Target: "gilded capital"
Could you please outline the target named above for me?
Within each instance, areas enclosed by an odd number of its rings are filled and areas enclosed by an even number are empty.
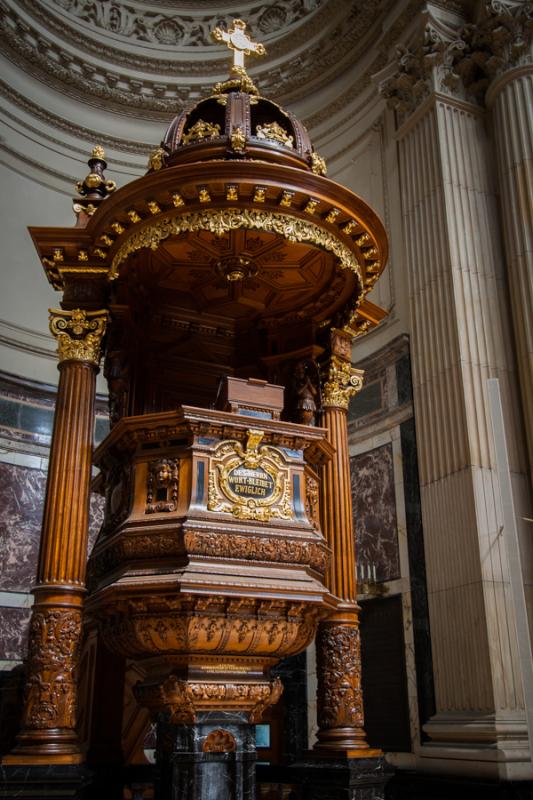
[[[80,309],[65,311],[57,309],[50,309],[49,323],[51,332],[57,338],[59,361],[74,360],[86,362],[98,366],[101,355],[101,342],[105,332],[109,317],[109,313],[105,309],[94,311],[87,311]]]
[[[364,370],[354,369],[349,361],[345,361],[334,355],[331,358],[326,372],[324,377],[322,403],[324,407],[335,407],[343,409],[347,409],[351,397],[361,390],[363,383]]]

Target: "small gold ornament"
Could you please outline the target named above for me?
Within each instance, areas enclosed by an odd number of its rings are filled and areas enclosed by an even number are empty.
[[[166,152],[163,148],[159,147],[150,154],[148,164],[148,170],[159,171],[164,165]]]
[[[327,173],[327,167],[326,162],[324,158],[320,156],[315,151],[311,155],[311,168],[313,173],[319,175],[325,176]]]
[[[278,142],[289,148],[293,148],[293,136],[289,135],[287,131],[280,125],[276,122],[272,122],[264,125],[257,125],[256,130],[256,138],[269,140]]]
[[[230,136],[231,146],[234,151],[240,152],[244,151],[246,143],[246,136],[242,127],[239,126],[233,129]]]
[[[193,142],[220,136],[220,125],[207,122],[201,119],[199,119],[189,130],[189,131],[182,136],[182,143],[187,144]]]

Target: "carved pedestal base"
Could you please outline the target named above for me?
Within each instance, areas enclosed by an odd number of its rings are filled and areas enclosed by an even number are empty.
[[[371,751],[366,742],[366,735],[363,727],[364,721],[361,684],[360,639],[357,615],[354,613],[338,619],[333,617],[320,623],[317,637],[318,701],[318,717],[319,729],[315,749],[349,757],[352,751],[361,757],[376,755],[380,751]]]
[[[160,713],[157,728],[157,758],[160,774],[156,794],[157,800],[255,800],[255,726],[249,723],[247,713],[213,711],[197,714],[197,722],[176,724],[169,721],[169,714]]]
[[[294,780],[301,788],[301,800],[385,800],[385,786],[393,775],[393,771],[382,756],[371,758],[319,758],[312,755],[307,759],[302,759],[289,769],[294,776]]]
[[[77,607],[51,607],[39,603],[39,597],[33,609],[29,640],[29,675],[26,681],[24,710],[21,731],[17,737],[14,750],[2,759],[4,764],[77,764],[83,761],[75,728],[77,703],[76,676],[75,672],[78,659],[81,630],[81,610]]]

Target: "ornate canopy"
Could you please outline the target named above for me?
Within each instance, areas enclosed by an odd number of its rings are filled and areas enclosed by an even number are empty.
[[[220,373],[283,380],[288,365],[298,357],[314,357],[324,351],[327,331],[336,327],[353,337],[379,322],[385,313],[364,298],[382,272],[387,256],[386,233],[376,213],[357,195],[326,177],[326,162],[314,151],[305,127],[292,114],[259,94],[243,65],[244,54],[261,54],[261,47],[250,40],[238,19],[230,31],[215,30],[217,40],[227,39],[235,58],[229,78],[215,86],[212,95],[180,113],[171,123],[159,148],[152,153],[147,174],[118,190],[104,175],[106,164],[102,147],[96,147],[89,161],[90,173],[78,186],[79,197],[73,205],[78,220],[74,228],[31,228],[31,232],[51,284],[64,291],[64,308],[110,306],[112,320],[122,318],[121,326],[111,326],[107,352],[107,372],[112,354],[144,377],[151,375],[151,399],[131,399],[114,416],[170,407],[177,402],[212,403]],[[197,377],[192,393],[189,373],[186,391],[178,376],[194,364]]]

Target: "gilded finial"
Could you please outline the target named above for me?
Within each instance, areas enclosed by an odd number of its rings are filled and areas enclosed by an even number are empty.
[[[220,93],[226,90],[236,89],[252,94],[258,94],[258,91],[245,69],[244,56],[252,55],[259,56],[265,55],[266,49],[262,43],[253,42],[246,32],[246,23],[240,19],[235,19],[232,26],[227,31],[217,26],[211,33],[212,39],[218,43],[225,43],[229,49],[233,51],[233,62],[230,79],[215,85],[215,92]]]
[[[78,181],[75,186],[77,192],[86,201],[77,200],[74,204],[73,208],[79,222],[85,217],[92,215],[96,209],[95,203],[98,204],[116,189],[116,182],[112,180],[107,180],[103,172],[107,166],[104,149],[101,145],[95,145],[92,150],[88,162],[90,170],[89,174],[82,180]],[[88,200],[92,201],[89,203],[85,202]]]

